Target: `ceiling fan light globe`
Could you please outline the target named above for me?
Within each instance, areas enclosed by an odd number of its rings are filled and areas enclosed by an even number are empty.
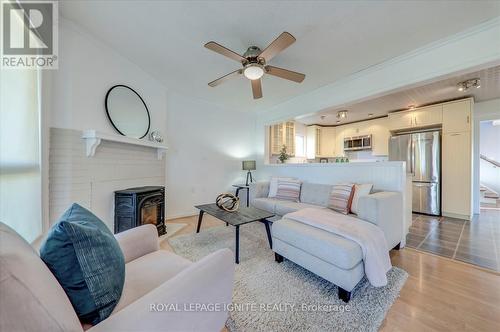
[[[264,70],[261,65],[257,64],[251,64],[247,66],[246,66],[243,72],[244,76],[250,80],[256,80],[261,78],[264,74]]]

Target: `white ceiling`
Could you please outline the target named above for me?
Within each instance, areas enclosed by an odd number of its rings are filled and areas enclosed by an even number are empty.
[[[318,2],[306,1],[287,2],[275,1],[258,2],[200,1],[60,1],[62,16],[78,24],[161,81],[167,88],[232,109],[245,111],[268,108],[301,94],[306,93],[363,69],[456,33],[500,15],[500,1],[322,1]],[[304,73],[307,79],[301,84],[267,76],[263,78],[263,99],[252,100],[250,83],[245,78],[237,78],[212,89],[207,83],[238,68],[238,63],[208,50],[202,46],[207,42],[213,40],[241,54],[252,44],[264,48],[283,31],[289,31],[298,41],[273,59],[270,64]]]
[[[375,117],[385,115],[392,111],[407,109],[412,105],[416,107],[444,101],[469,97],[474,97],[475,102],[479,102],[497,98],[500,98],[500,66],[498,66],[474,72],[455,76],[424,85],[401,91],[369,100],[319,112],[296,119],[300,122],[305,124],[338,125],[345,123],[368,119],[370,112]],[[479,89],[473,88],[463,92],[458,91],[457,87],[457,83],[473,78],[480,78],[481,82],[481,86]],[[348,109],[348,118],[337,123],[336,115],[338,111]]]

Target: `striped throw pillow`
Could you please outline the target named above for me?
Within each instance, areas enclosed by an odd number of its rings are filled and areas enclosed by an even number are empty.
[[[353,196],[354,192],[353,184],[337,184],[339,185],[334,185],[330,194],[329,203],[328,207],[333,210],[347,215],[350,211]]]
[[[291,179],[287,179],[280,178],[278,181],[276,199],[298,202],[300,197],[301,182],[299,180]]]

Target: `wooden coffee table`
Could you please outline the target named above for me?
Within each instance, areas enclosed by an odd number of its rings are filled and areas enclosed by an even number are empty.
[[[274,214],[258,209],[251,207],[243,207],[234,212],[228,212],[218,208],[216,204],[197,205],[194,207],[200,210],[199,215],[197,229],[196,233],[199,233],[204,213],[206,213],[225,222],[226,226],[231,225],[235,227],[236,244],[235,253],[235,263],[239,265],[239,227],[242,225],[258,221],[264,223],[266,228],[266,231],[270,248],[272,249],[272,241],[270,229],[270,218],[274,217]]]

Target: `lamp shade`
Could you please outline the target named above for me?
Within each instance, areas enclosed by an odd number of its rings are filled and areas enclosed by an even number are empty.
[[[242,170],[256,170],[256,161],[254,160],[245,160],[247,161],[242,161]]]

